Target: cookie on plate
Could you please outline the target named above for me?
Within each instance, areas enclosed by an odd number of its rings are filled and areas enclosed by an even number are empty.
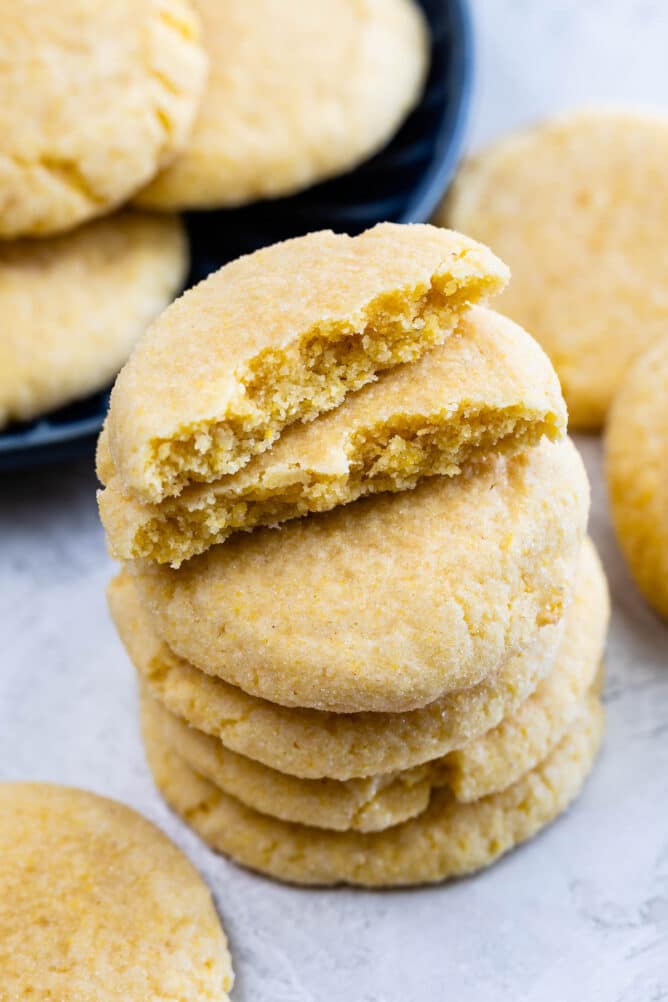
[[[124,487],[112,464],[105,432],[98,445],[98,475],[107,487],[97,496],[111,554],[120,559],[146,559],[178,566],[185,560],[226,539],[234,531],[285,521],[311,512],[326,511],[371,493],[408,490],[425,476],[457,474],[497,451],[509,455],[535,445],[544,434],[554,441],[566,433],[566,412],[556,375],[546,355],[528,334],[504,317],[482,307],[472,307],[452,336],[414,363],[397,367],[346,399],[340,407],[308,424],[299,423],[287,429],[272,449],[250,461],[242,470],[205,485],[193,485],[155,505],[142,504]]]
[[[129,355],[134,344],[182,286],[187,271],[188,253],[185,233],[178,218],[127,212],[90,223],[71,233],[38,241],[0,242],[0,425],[26,420],[94,392],[109,384]]]
[[[209,892],[196,870],[179,849],[149,822],[124,805],[78,789],[39,783],[0,783],[0,998],[5,999],[75,999],[81,1002],[104,1002],[121,999],[131,1002],[161,1002],[165,999],[186,998],[191,1002],[226,1002],[234,978],[227,944]]]
[[[377,372],[416,358],[448,337],[466,306],[500,289],[507,279],[507,269],[490,251],[465,237],[425,225],[382,224],[356,237],[319,232],[277,244],[236,260],[183,295],[151,327],[120,374],[112,394],[107,428],[111,459],[126,488],[143,501],[157,502],[181,492],[191,482],[207,482],[242,468],[252,456],[268,449],[286,426],[297,420],[309,420],[341,403],[346,394],[372,381]]]
[[[372,886],[394,886],[433,882],[470,873],[486,866],[556,818],[575,799],[592,767],[603,732],[603,711],[598,699],[591,699],[566,735],[543,762],[504,791],[467,804],[458,803],[446,788],[433,792],[428,809],[409,821],[376,832],[333,831],[282,821],[248,808],[191,769],[167,744],[159,730],[146,729],[145,740],[148,759],[155,781],[168,802],[209,845],[248,867],[289,882],[322,885],[344,883]]]
[[[323,0],[290,0],[289,5],[277,0],[195,0],[204,25],[204,42],[210,58],[210,72],[205,94],[186,150],[136,198],[141,206],[160,209],[213,208],[284,195],[354,167],[385,144],[420,97],[428,67],[429,37],[421,10],[413,0]]]
[[[501,140],[463,165],[438,219],[489,244],[510,266],[513,278],[497,307],[527,328],[542,344],[556,366],[568,407],[572,429],[600,429],[612,399],[632,359],[668,326],[668,297],[664,292],[666,271],[665,232],[668,221],[668,180],[664,166],[668,157],[668,117],[630,110],[600,108],[578,112]]]
[[[613,403],[606,430],[606,471],[611,510],[618,538],[635,579],[649,603],[661,614],[668,617],[668,338],[665,333],[634,365],[626,377]]]
[[[200,23],[188,0],[61,0],[55,3],[14,0],[4,8],[0,26],[0,78],[3,84],[0,111],[0,238],[50,234],[70,229],[123,203],[145,184],[183,148],[194,119],[206,76],[206,56],[200,44]]]
[[[268,528],[232,538],[174,570],[157,564],[130,564],[141,600],[151,614],[156,632],[180,657],[250,693],[281,704],[342,712],[378,711],[401,712],[425,705],[447,692],[479,683],[514,653],[536,641],[540,627],[559,620],[571,596],[578,553],[584,535],[589,503],[588,481],[578,452],[569,440],[553,443],[544,439],[537,447],[510,458],[496,455],[472,475],[428,478],[412,491],[380,495],[286,524],[279,532]]]
[[[327,829],[367,831],[382,830],[425,811],[433,789],[446,785],[461,802],[470,802],[507,788],[546,758],[583,711],[589,692],[593,689],[602,654],[608,618],[608,602],[604,576],[592,545],[585,545],[576,598],[566,614],[566,626],[551,673],[516,711],[503,718],[498,726],[447,755],[415,768],[341,782],[330,778],[311,780],[291,776],[226,749],[221,741],[191,727],[170,712],[143,690],[142,713],[147,728],[160,728],[165,742],[194,770],[223,791],[260,812],[285,820]]]

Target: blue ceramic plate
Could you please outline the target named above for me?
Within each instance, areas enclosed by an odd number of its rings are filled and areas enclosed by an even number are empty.
[[[350,234],[362,231],[378,221],[421,222],[430,219],[454,171],[460,153],[472,79],[472,36],[466,0],[421,0],[431,28],[432,47],[430,76],[421,102],[389,145],[356,170],[289,198],[273,200],[234,210],[188,214],[187,222],[191,243],[192,266],[189,284],[197,282],[229,260],[276,241],[325,227]],[[0,435],[0,470],[59,461],[91,452],[106,412],[109,393],[105,391],[27,424],[13,426]]]

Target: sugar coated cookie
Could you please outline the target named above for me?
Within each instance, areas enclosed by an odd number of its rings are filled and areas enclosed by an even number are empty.
[[[204,25],[204,42],[210,58],[210,72],[205,94],[186,150],[138,196],[137,201],[145,207],[165,209],[214,208],[285,194],[351,168],[381,147],[392,135],[421,95],[428,64],[429,36],[420,8],[411,0],[292,0],[287,4],[281,0],[195,0]]]
[[[151,327],[120,374],[112,394],[108,424],[108,439],[112,461],[125,486],[142,500],[155,502],[180,492],[189,482],[208,482],[243,467],[252,456],[267,449],[285,426],[299,419],[309,420],[341,403],[346,394],[371,381],[377,372],[414,359],[449,336],[465,306],[501,289],[508,271],[487,249],[465,237],[425,225],[382,224],[355,238],[323,231],[278,244],[232,262],[181,297]]]
[[[0,238],[49,234],[67,230],[124,202],[146,183],[183,148],[194,119],[206,75],[206,57],[199,40],[200,23],[188,0],[59,0],[55,3],[14,0],[5,7],[0,24],[0,78],[3,82],[0,109]]]
[[[665,333],[635,364],[626,377],[613,403],[606,431],[606,470],[611,510],[618,538],[635,579],[650,604],[664,616],[668,616],[668,337]]]
[[[0,242],[0,427],[12,421],[26,420],[107,386],[125,361],[135,342],[182,286],[188,266],[187,242],[181,223],[174,217],[157,217],[142,213],[124,213],[90,223],[72,233],[39,241]]]
[[[190,862],[158,829],[126,806],[77,789],[38,783],[0,783],[0,999],[71,1000],[78,1002],[163,1002],[167,999],[187,998],[191,1002],[226,1002],[233,978],[230,954],[208,890]]]
[[[194,485],[156,505],[141,504],[126,488],[113,469],[105,433],[98,447],[98,475],[108,484],[98,497],[100,513],[112,554],[121,559],[148,559],[178,567],[183,561],[226,539],[235,530],[275,524],[310,512],[325,511],[368,494],[411,489],[426,475],[455,475],[495,451],[509,455],[536,444],[544,434],[555,441],[565,434],[566,412],[555,371],[537,343],[517,325],[484,307],[474,307],[463,319],[456,333],[416,362],[383,373],[378,381],[348,396],[340,407],[309,423],[292,425],[269,451],[255,458],[243,469],[207,485]]]
[[[663,292],[666,276],[665,233],[668,222],[668,118],[655,114],[613,109],[594,109],[576,113],[500,141],[463,166],[438,219],[489,244],[511,267],[513,279],[497,306],[524,326],[544,345],[560,376],[573,428],[594,429],[601,427],[610,403],[632,359],[668,326],[668,298]]]
[[[252,694],[286,705],[344,712],[377,711],[399,712],[422,706],[449,691],[477,684],[514,653],[535,641],[541,626],[559,621],[572,592],[576,561],[588,514],[588,481],[579,455],[571,442],[543,443],[515,457],[496,456],[472,475],[429,478],[412,491],[366,498],[327,513],[289,522],[280,531],[264,529],[234,537],[174,570],[157,564],[131,565],[140,596],[151,614],[156,631],[180,657]]]
[[[194,828],[209,845],[250,868],[293,883],[321,885],[343,883],[378,886],[427,883],[467,874],[486,866],[556,818],[578,794],[594,762],[603,731],[603,710],[598,700],[590,700],[585,711],[553,751],[539,766],[502,792],[468,804],[459,804],[446,789],[433,792],[428,809],[413,819],[377,832],[333,831],[281,821],[248,808],[200,776],[172,751],[159,732],[146,731],[147,756],[157,785],[171,806]]]

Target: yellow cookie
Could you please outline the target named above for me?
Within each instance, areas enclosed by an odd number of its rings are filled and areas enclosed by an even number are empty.
[[[357,884],[369,886],[393,886],[433,882],[473,872],[489,864],[556,818],[579,792],[593,764],[603,732],[603,711],[598,700],[592,700],[577,722],[542,764],[504,791],[469,804],[458,804],[446,790],[435,790],[427,810],[410,820],[378,832],[331,831],[282,821],[250,809],[198,775],[168,747],[161,734],[148,727],[145,736],[148,758],[156,783],[168,802],[210,845],[244,865],[283,880],[303,884]]]
[[[603,573],[592,546],[587,544],[575,601],[567,613],[565,630],[553,670],[526,701],[495,728],[448,755],[412,769],[341,782],[330,778],[311,780],[293,777],[228,750],[220,741],[186,725],[143,691],[142,708],[146,728],[160,729],[163,740],[195,771],[225,792],[258,811],[285,820],[328,829],[368,831],[380,830],[420,814],[428,805],[433,787],[448,786],[459,801],[469,802],[503,790],[543,761],[586,708],[587,692],[592,689],[602,653],[608,617],[608,600]]]
[[[231,539],[174,570],[154,564],[131,565],[141,599],[151,613],[156,631],[181,658],[251,693],[284,705],[342,712],[399,712],[423,706],[449,691],[477,684],[516,652],[535,641],[541,626],[559,621],[571,594],[578,551],[585,532],[589,497],[586,472],[571,442],[543,443],[511,459],[498,455],[470,476],[428,478],[413,491],[380,495],[286,524],[281,530],[263,529]]]
[[[124,213],[88,224],[75,232],[46,240],[0,243],[0,427],[14,420],[26,420],[105,387],[111,381],[128,356],[135,342],[181,287],[187,271],[188,255],[185,234],[178,219],[135,213]]]
[[[384,145],[420,97],[428,65],[429,35],[419,7],[411,0],[291,0],[287,4],[279,0],[195,0],[204,25],[204,42],[211,61],[208,85],[186,150],[136,198],[142,206],[161,209],[212,208],[283,195],[353,167]]]
[[[107,485],[97,498],[111,553],[119,559],[143,558],[175,566],[225,539],[236,530],[274,524],[312,512],[325,511],[368,494],[411,489],[426,475],[455,475],[495,451],[510,455],[537,443],[544,434],[555,441],[565,435],[566,413],[555,371],[535,341],[509,320],[481,307],[474,307],[464,317],[457,332],[418,361],[384,373],[379,380],[348,396],[340,407],[310,423],[292,425],[270,450],[252,460],[241,470],[207,485],[194,485],[154,506],[136,501],[113,470],[105,433],[101,436],[98,451],[98,474]]]
[[[668,181],[664,165],[668,157],[668,118],[632,110],[596,109],[578,112],[500,141],[463,166],[438,220],[486,242],[511,265],[513,279],[497,306],[527,328],[547,349],[561,380],[573,428],[598,429],[631,360],[668,326],[668,298],[663,291],[666,275],[665,232],[668,221]]]
[[[71,1000],[75,1002],[160,1002],[177,998],[195,1002],[225,1002],[234,977],[225,938],[208,890],[190,862],[159,830],[126,806],[77,789],[38,783],[1,783],[0,788],[0,998],[4,1000]]]
[[[0,238],[41,235],[67,230],[124,202],[145,184],[183,148],[192,125],[205,80],[207,60],[199,41],[200,23],[188,0],[59,0],[55,3],[14,0],[4,7],[0,27],[0,77],[3,86],[0,107]]]
[[[636,581],[650,604],[663,616],[668,617],[668,337],[665,333],[635,364],[625,379],[613,403],[606,431],[606,470],[611,509],[618,538]]]
[[[502,288],[508,271],[487,249],[462,236],[425,225],[407,226],[382,224],[355,238],[323,231],[278,244],[232,262],[181,297],[151,327],[120,374],[112,394],[108,423],[109,447],[113,463],[124,484],[142,500],[155,502],[179,492],[189,483],[213,480],[242,467],[253,455],[267,449],[285,426],[299,419],[309,420],[341,403],[346,394],[373,380],[375,373],[415,358],[447,338],[466,306]]]
[[[367,713],[335,714],[310,709],[286,708],[250,695],[218,678],[211,677],[178,658],[153,632],[147,613],[139,602],[131,576],[126,571],[111,582],[108,591],[109,604],[121,638],[146,690],[172,713],[221,741],[225,747],[286,773],[311,779],[330,777],[341,780],[406,769],[442,755],[485,732],[522,704],[552,667],[564,621],[542,627],[534,645],[506,661],[497,672],[475,686],[450,693],[423,708],[400,714]]]

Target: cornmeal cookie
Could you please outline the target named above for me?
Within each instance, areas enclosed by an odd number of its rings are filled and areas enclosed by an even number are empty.
[[[459,804],[446,789],[434,791],[428,808],[414,819],[378,832],[332,831],[282,821],[250,809],[198,775],[162,740],[162,735],[148,728],[145,735],[148,758],[156,783],[168,802],[210,845],[244,865],[283,880],[303,884],[357,884],[369,886],[395,886],[439,881],[478,870],[531,836],[559,815],[579,792],[593,764],[603,732],[603,709],[594,699],[545,761],[504,791],[469,804]]]
[[[618,538],[635,579],[650,604],[664,616],[668,616],[668,337],[665,333],[635,364],[625,379],[613,403],[606,431],[606,470],[611,510]]]
[[[373,380],[375,372],[415,359],[450,335],[462,311],[470,304],[502,288],[508,270],[487,249],[465,237],[425,225],[382,224],[355,238],[322,231],[269,247],[232,262],[181,297],[151,327],[120,374],[112,394],[108,423],[108,440],[112,461],[123,483],[142,500],[154,502],[178,493],[190,482],[210,481],[241,468],[253,455],[267,449],[285,426],[299,419],[309,420],[341,403],[346,394]]]
[[[291,776],[230,751],[218,740],[186,725],[145,692],[142,697],[142,714],[147,728],[160,728],[164,740],[190,767],[225,792],[258,811],[288,821],[337,830],[375,831],[397,824],[426,810],[433,787],[448,786],[459,801],[469,802],[503,790],[539,764],[559,742],[584,709],[600,664],[608,617],[608,602],[604,576],[592,547],[587,544],[575,601],[567,613],[565,630],[553,670],[519,709],[490,731],[448,755],[413,769],[341,782],[331,779],[308,780]]]
[[[286,194],[351,168],[380,148],[394,133],[420,96],[428,67],[429,36],[420,8],[411,0],[318,0],[290,0],[289,5],[276,0],[195,0],[204,25],[204,41],[211,61],[207,88],[186,150],[136,198],[143,206],[162,209],[215,208]]]
[[[225,1002],[234,977],[225,938],[208,890],[190,862],[158,829],[126,806],[77,789],[38,783],[1,783],[0,788],[0,999],[73,1000],[80,1002],[163,1002],[167,999],[186,998],[191,1002]]]
[[[409,768],[444,754],[482,734],[520,706],[551,669],[564,622],[542,627],[534,645],[509,659],[490,677],[470,688],[447,694],[424,708],[397,714],[370,713],[338,714],[299,708],[286,708],[248,694],[218,678],[207,675],[177,657],[157,636],[138,598],[131,576],[125,571],[110,583],[107,596],[118,631],[145,688],[170,712],[221,741],[225,747],[286,773],[311,779],[327,777],[344,780]]]
[[[455,475],[495,451],[509,455],[536,444],[544,434],[555,441],[565,435],[566,413],[557,378],[549,361],[535,341],[513,322],[481,307],[474,307],[463,319],[456,333],[416,362],[384,373],[379,380],[348,396],[340,407],[310,423],[289,427],[272,449],[251,461],[243,469],[207,485],[193,485],[156,506],[138,502],[113,471],[105,433],[101,436],[98,452],[98,474],[107,485],[97,498],[111,553],[119,559],[143,558],[178,567],[181,562],[225,540],[235,530],[274,524],[312,512],[329,510],[368,494],[412,489],[423,476]]]
[[[668,118],[630,110],[596,109],[579,112],[502,140],[463,166],[438,219],[490,244],[511,266],[513,278],[497,307],[522,324],[542,343],[557,368],[574,429],[600,428],[610,403],[632,359],[668,326],[668,298],[661,291],[666,283],[665,232],[668,221]]]
[[[200,23],[188,0],[60,0],[56,3],[11,0],[0,22],[0,75],[3,97],[0,106],[0,238],[49,234],[67,230],[124,202],[145,184],[183,148],[192,125],[205,80],[207,59],[199,41]]]
[[[137,213],[124,213],[88,224],[70,234],[43,240],[0,243],[0,427],[14,420],[26,420],[104,387],[111,381],[146,328],[181,288],[188,266],[187,241],[177,217],[159,217]]]
[[[154,564],[130,565],[139,593],[161,638],[182,658],[248,692],[281,704],[341,712],[378,711],[399,712],[426,705],[446,692],[476,684],[499,667],[508,657],[535,641],[540,627],[559,620],[571,595],[577,556],[584,534],[589,500],[587,477],[576,449],[570,441],[542,444],[510,459],[496,455],[472,475],[428,478],[412,491],[380,495],[286,524],[280,531],[265,529],[234,537],[174,570]]]

